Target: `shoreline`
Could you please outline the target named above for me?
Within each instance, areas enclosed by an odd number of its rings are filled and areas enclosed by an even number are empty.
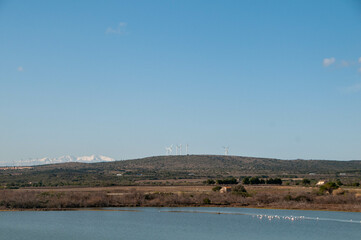
[[[341,212],[348,212],[361,213],[361,209],[356,211],[350,210],[333,209],[317,208],[291,208],[271,207],[267,206],[263,207],[257,206],[234,206],[226,205],[228,206],[222,205],[190,205],[178,206],[170,205],[168,206],[118,206],[100,207],[68,208],[24,208],[4,209],[0,209],[0,212],[16,212],[31,211],[38,212],[45,211],[43,212],[52,211],[113,211],[138,212],[141,210],[135,210],[142,208],[193,208],[197,207],[202,208],[236,208],[243,209],[241,208],[254,209],[280,210],[288,210],[311,211],[318,211]],[[123,208],[127,208],[126,210],[121,209]]]

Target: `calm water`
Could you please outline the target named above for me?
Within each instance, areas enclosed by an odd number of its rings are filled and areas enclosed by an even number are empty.
[[[310,240],[325,239],[330,240],[334,239],[361,240],[361,213],[328,212],[322,211],[274,210],[238,208],[138,208],[128,209],[138,211],[122,211],[128,208],[105,209],[114,211],[77,211],[55,212],[0,212],[0,240],[34,239],[38,240],[53,239],[74,239],[79,240],[102,239],[130,239],[135,240],[146,239],[163,240],[178,239],[182,240],[189,239],[206,240],[219,239],[266,239],[270,240],[291,239],[305,239]]]

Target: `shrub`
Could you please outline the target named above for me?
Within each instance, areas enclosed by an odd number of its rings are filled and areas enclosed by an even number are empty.
[[[204,198],[203,201],[204,204],[211,204],[211,200],[208,198]]]
[[[208,179],[206,182],[206,184],[212,185],[216,183],[215,182],[213,179]]]
[[[214,191],[218,191],[223,187],[219,186],[216,186],[211,189]]]
[[[266,183],[269,184],[283,185],[282,184],[282,180],[279,178],[273,178],[275,179],[271,178],[269,179],[267,179]]]
[[[284,200],[289,201],[304,202],[311,202],[312,200],[313,199],[309,196],[305,195],[299,195],[295,197],[293,197],[289,194],[285,196],[284,199]]]
[[[360,183],[358,182],[356,182],[352,184],[352,186],[356,186],[356,187],[360,186]]]
[[[237,185],[232,188],[232,193],[235,194],[236,194],[244,196],[248,196],[248,194],[244,186],[240,184]]]
[[[330,194],[334,191],[333,190],[337,189],[339,187],[336,183],[332,182],[327,182],[327,183],[321,186],[320,185],[319,192],[323,194],[324,193],[326,192]]]
[[[302,181],[302,185],[306,186],[311,184],[311,181],[308,179],[304,178]]]
[[[225,179],[220,179],[216,180],[216,183],[219,184],[235,184],[239,183],[237,181],[237,179],[233,178],[229,178]]]
[[[338,178],[336,182],[336,183],[338,186],[342,186],[343,184]]]

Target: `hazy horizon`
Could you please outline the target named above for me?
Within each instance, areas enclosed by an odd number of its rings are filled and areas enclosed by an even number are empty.
[[[81,156],[94,154],[107,156],[119,160],[164,155],[168,146],[178,144],[189,145],[189,154],[224,154],[223,146],[230,146],[229,155],[285,159],[361,160],[361,2],[351,0],[345,1],[155,1],[11,1],[0,1],[0,165],[15,164],[23,159],[48,157],[54,158],[66,155]]]

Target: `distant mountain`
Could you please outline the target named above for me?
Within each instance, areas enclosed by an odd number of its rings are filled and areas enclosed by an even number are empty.
[[[172,156],[157,156],[131,160],[118,161],[106,163],[101,163],[89,164],[92,166],[86,166],[111,171],[118,168],[128,172],[133,172],[139,174],[153,176],[157,176],[164,173],[171,173],[178,176],[184,172],[187,177],[190,174],[201,177],[212,176],[221,176],[260,175],[264,175],[275,174],[279,175],[308,174],[332,174],[347,173],[347,175],[355,172],[361,173],[361,161],[343,161],[321,160],[284,160],[268,158],[247,157],[237,156],[211,155],[174,155]]]
[[[105,162],[111,162],[115,160],[112,158],[100,155],[96,155],[84,156],[77,157],[69,155],[65,155],[57,158],[47,158],[49,157],[43,158],[24,160],[21,163],[21,165],[26,166],[40,165],[49,164],[61,163],[76,162],[86,163]]]

